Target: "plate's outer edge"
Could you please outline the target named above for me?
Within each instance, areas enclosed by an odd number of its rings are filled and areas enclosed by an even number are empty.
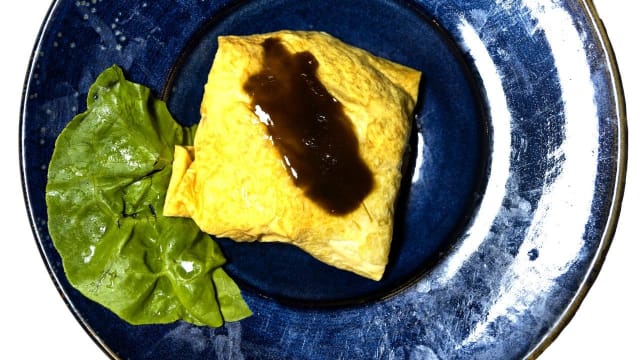
[[[603,232],[602,241],[590,266],[586,277],[568,306],[557,322],[540,342],[525,358],[532,359],[539,357],[553,342],[572,319],[578,310],[597,278],[605,260],[615,234],[623,200],[627,170],[628,154],[628,130],[625,98],[623,84],[618,67],[614,50],[607,34],[605,25],[600,18],[597,10],[592,0],[583,0],[578,4],[582,7],[600,36],[598,40],[605,50],[606,60],[611,77],[610,81],[614,89],[615,101],[618,123],[618,154],[615,184],[612,196],[613,200],[609,211],[608,221]]]
[[[558,315],[557,319],[546,331],[537,343],[533,344],[529,352],[521,356],[528,358],[534,358],[540,355],[558,335],[572,318],[595,280],[601,267],[614,236],[623,197],[627,158],[627,125],[624,94],[613,50],[606,34],[605,28],[597,15],[597,11],[590,0],[584,0],[577,3],[563,2],[550,3],[545,1],[522,1],[533,12],[543,13],[548,10],[570,13],[580,19],[572,18],[571,27],[575,26],[577,33],[581,36],[588,32],[593,38],[585,36],[583,50],[587,53],[592,79],[591,86],[606,90],[606,96],[594,95],[597,100],[600,126],[600,146],[611,148],[612,159],[598,159],[598,178],[609,177],[609,188],[598,188],[594,191],[602,191],[594,201],[598,203],[595,207],[601,206],[602,216],[601,231],[590,259],[585,267],[584,277],[576,287],[573,295],[563,311]],[[534,24],[533,33],[547,30],[544,25]],[[539,257],[537,249],[533,249],[529,254],[533,258]],[[609,164],[604,172],[601,167],[604,162]],[[510,5],[518,6],[518,2],[511,2]],[[601,56],[593,56],[597,51]],[[601,202],[605,197],[609,202]],[[600,64],[595,62],[601,60]]]
[[[527,353],[521,355],[532,357],[538,356],[558,334],[574,314],[595,279],[605,257],[614,233],[623,194],[627,144],[626,131],[626,117],[621,83],[615,63],[615,58],[604,29],[591,2],[584,0],[578,5],[589,19],[588,25],[596,29],[599,45],[603,48],[607,62],[608,86],[613,89],[616,115],[611,120],[616,123],[616,156],[613,160],[615,168],[612,179],[609,199],[611,203],[607,203],[606,220],[598,241],[598,245],[586,271],[586,276],[579,284],[566,308],[560,312],[555,322],[546,328],[546,334],[540,337],[539,341],[531,345]],[[52,5],[40,32],[25,84],[22,106],[20,153],[22,157],[26,150],[23,146],[24,136],[23,130],[29,98],[30,81],[35,70],[35,52],[40,48],[44,31],[61,1],[55,1]],[[393,346],[394,339],[388,339],[383,343],[378,343],[380,351],[379,355],[402,354],[415,356],[442,355],[446,349],[429,348],[423,345],[408,349]],[[21,163],[22,179],[31,223],[41,254],[49,269],[53,268],[46,253],[38,228],[42,226],[32,213],[31,202],[29,195],[27,173],[25,166]],[[87,323],[61,286],[61,280],[50,269],[50,274],[64,299],[78,320],[96,342],[109,356],[116,357],[105,345]],[[431,290],[427,283],[421,283],[410,291],[427,292]],[[404,302],[391,299],[387,304],[386,310],[402,306]],[[378,320],[385,319],[382,308],[378,309],[373,306],[372,311],[379,312]],[[377,329],[370,329],[372,336],[379,335]],[[388,324],[373,324],[385,329]],[[448,329],[439,329],[445,332]]]
[[[53,268],[49,258],[47,257],[45,248],[39,233],[36,219],[30,206],[31,202],[27,188],[26,170],[21,160],[20,167],[20,175],[29,223],[38,247],[38,249],[56,289],[67,306],[80,325],[100,349],[109,357],[115,359],[117,357],[93,330],[76,308],[61,284],[57,274],[52,270]],[[39,55],[37,51],[41,46],[43,39],[43,35],[60,1],[61,0],[53,0],[46,13],[37,35],[37,40],[34,46],[29,62],[28,70],[25,76],[24,86],[22,90],[22,100],[20,104],[20,136],[18,153],[22,159],[24,156],[25,146],[22,140],[25,135],[23,131],[27,105],[29,84],[32,80],[32,76],[36,60]]]
[[[25,136],[24,131],[24,123],[26,116],[26,112],[29,84],[33,78],[32,76],[35,70],[35,65],[43,39],[43,35],[48,26],[57,7],[62,0],[53,0],[46,13],[42,24],[37,35],[37,40],[34,46],[31,54],[22,92],[22,99],[20,107],[19,132],[19,154],[21,158],[20,169],[21,180],[28,218],[41,257],[46,265],[47,270],[49,275],[52,279],[56,289],[74,317],[89,336],[104,353],[111,358],[116,359],[117,357],[103,341],[101,337],[97,334],[94,331],[76,308],[64,289],[60,280],[54,271],[50,260],[46,254],[45,248],[39,233],[36,218],[33,213],[29,194],[27,187],[26,169],[22,161],[24,157],[25,146],[22,140]]]

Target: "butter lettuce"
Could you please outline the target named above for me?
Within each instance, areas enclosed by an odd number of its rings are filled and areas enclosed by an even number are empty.
[[[133,324],[149,324],[170,323],[181,319],[197,325],[220,326],[226,321],[236,321],[251,315],[238,287],[222,268],[225,259],[219,247],[210,236],[202,232],[191,219],[163,217],[162,211],[166,190],[170,180],[174,146],[192,143],[195,127],[181,127],[171,116],[164,102],[153,98],[148,88],[126,80],[121,69],[114,65],[103,72],[89,90],[86,111],[74,117],[58,137],[49,167],[46,193],[49,233],[62,261],[68,281],[86,297],[108,308],[124,320]]]

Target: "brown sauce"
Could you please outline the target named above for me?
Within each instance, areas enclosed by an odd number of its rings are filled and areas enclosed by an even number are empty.
[[[253,109],[265,125],[295,185],[304,190],[307,196],[331,214],[344,215],[356,209],[373,188],[373,177],[370,170],[359,155],[357,138],[350,120],[344,112],[343,107],[327,90],[317,77],[318,62],[310,52],[291,53],[283,46],[278,38],[268,38],[262,44],[264,52],[262,71],[251,76],[244,85],[244,89],[252,98]]]

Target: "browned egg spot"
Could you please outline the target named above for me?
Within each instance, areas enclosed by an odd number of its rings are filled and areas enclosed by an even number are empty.
[[[359,155],[357,138],[350,120],[344,112],[343,107],[327,90],[317,77],[318,62],[311,52],[290,53],[282,44],[279,38],[268,38],[262,44],[264,56],[261,72],[251,76],[244,85],[244,89],[252,98],[252,105],[255,112],[267,129],[295,185],[304,190],[307,196],[331,214],[344,215],[356,209],[373,188],[373,174]]]

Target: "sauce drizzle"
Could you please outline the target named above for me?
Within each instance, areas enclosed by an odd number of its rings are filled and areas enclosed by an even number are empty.
[[[264,52],[262,68],[260,72],[249,77],[243,88],[252,98],[252,105],[255,113],[266,127],[295,185],[304,190],[306,196],[330,213],[336,215],[344,215],[356,209],[373,188],[373,174],[359,155],[358,140],[350,120],[344,112],[343,107],[327,90],[317,77],[318,62],[311,52],[290,53],[282,44],[279,38],[268,38],[262,44]]]

